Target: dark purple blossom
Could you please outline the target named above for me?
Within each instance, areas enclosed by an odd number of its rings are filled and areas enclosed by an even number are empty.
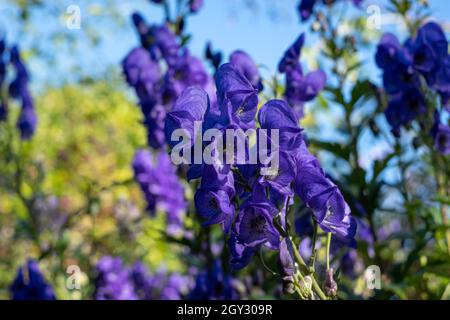
[[[29,140],[33,135],[37,125],[37,116],[34,107],[33,99],[29,87],[29,77],[28,72],[20,56],[20,51],[15,45],[10,51],[10,60],[16,71],[16,76],[9,86],[9,95],[13,98],[20,100],[22,103],[22,109],[16,125],[20,132],[22,140]]]
[[[152,40],[151,52],[159,59],[163,58],[167,63],[170,66],[174,64],[177,61],[180,48],[179,41],[176,36],[167,24],[164,24],[160,26],[155,26],[151,27],[149,35]]]
[[[204,3],[204,0],[189,0],[189,4],[190,12],[193,13],[197,13],[202,7]]]
[[[243,244],[239,243],[235,232],[232,232],[228,242],[228,246],[230,251],[231,257],[230,263],[233,270],[240,270],[249,264],[254,255],[255,251],[253,247],[246,246]]]
[[[298,118],[302,118],[304,114],[303,106],[305,102],[310,101],[316,97],[320,91],[324,88],[326,80],[326,76],[324,72],[320,70],[313,71],[305,75],[303,75],[300,68],[290,70],[286,74],[286,89],[285,94],[286,100],[293,108]]]
[[[299,61],[302,47],[303,47],[305,39],[305,35],[303,32],[296,40],[287,50],[284,54],[278,66],[278,70],[280,73],[284,73],[288,71],[293,69],[297,69],[301,68]]]
[[[245,76],[242,75],[235,66],[229,63],[226,63],[221,66],[218,71],[216,77],[217,94],[220,111],[220,120],[222,125],[226,126],[234,124],[242,128],[246,128],[251,127],[254,122],[254,119],[258,102],[257,89],[255,89]]]
[[[264,245],[269,248],[276,250],[279,248],[280,236],[272,221],[277,212],[277,211],[270,203],[258,203],[250,201],[242,206],[236,220],[235,229],[238,242],[250,247],[255,247],[259,245]]]
[[[432,134],[434,142],[434,148],[440,153],[444,155],[446,155],[450,154],[450,127],[440,122],[437,118],[436,121],[432,130]]]
[[[168,155],[163,152],[159,153],[154,161],[150,152],[143,150],[138,150],[134,158],[133,167],[136,181],[138,182],[147,201],[147,209],[151,214],[155,214],[158,209],[166,212],[168,228],[169,233],[176,233],[181,231],[186,204],[184,197],[184,190],[178,179],[175,169]]]
[[[232,172],[228,166],[220,167],[212,165],[205,165],[203,172],[201,184],[200,188],[196,191],[195,198],[195,203],[198,215],[205,219],[204,225],[217,224],[222,224],[225,230],[229,230],[230,224],[234,216],[234,206],[231,199],[235,196],[234,177]]]
[[[210,62],[214,67],[217,70],[219,67],[221,63],[222,59],[222,53],[219,51],[213,51],[212,46],[210,42],[208,42],[206,46],[205,53],[205,58],[210,61]]]
[[[14,281],[10,287],[11,297],[14,300],[54,300],[56,299],[52,288],[47,282],[44,278],[39,268],[38,264],[35,260],[29,259],[25,265],[19,268],[16,277]]]
[[[426,112],[425,100],[423,96],[419,90],[413,87],[412,88],[398,94],[392,97],[385,112],[386,118],[388,122],[392,127],[394,132],[398,132],[401,126],[407,124],[413,120],[418,116]]]
[[[124,266],[120,257],[105,256],[97,263],[96,268],[95,288],[94,297],[97,300],[137,300],[138,297],[134,290],[134,286],[130,274],[130,270]]]
[[[135,88],[137,94],[142,104],[148,103],[148,99],[154,101],[155,99],[154,95],[156,83],[161,79],[161,74],[160,67],[157,61],[154,60],[146,49],[140,47],[132,50],[125,58],[122,63],[123,72],[129,85]]]
[[[293,108],[298,119],[303,117],[303,107],[304,103],[313,99],[318,95],[319,91],[324,88],[326,80],[326,76],[324,72],[320,70],[317,70],[304,75],[299,59],[301,54],[301,50],[305,40],[305,36],[303,32],[285,53],[278,66],[279,71],[286,74],[285,98],[289,105]]]
[[[195,281],[195,285],[189,296],[189,300],[235,300],[241,298],[235,284],[234,280],[231,275],[225,273],[221,265],[220,260],[215,260],[213,266],[206,271],[198,273]]]
[[[182,129],[186,131],[188,136],[191,137],[192,146],[195,138],[194,133],[194,121],[203,121],[206,113],[209,107],[209,101],[207,93],[199,87],[189,87],[184,90],[178,98],[172,109],[168,114],[165,121],[165,130],[166,138],[170,145],[173,146],[179,142],[177,141],[171,141],[171,137],[173,132],[178,129]]]
[[[230,63],[235,66],[238,71],[247,78],[250,83],[259,91],[263,90],[262,80],[259,72],[258,67],[251,57],[245,52],[241,50],[235,50],[230,56]]]

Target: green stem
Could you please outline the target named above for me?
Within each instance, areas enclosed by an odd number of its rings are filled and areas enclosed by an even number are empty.
[[[294,257],[296,261],[303,270],[305,273],[309,273],[309,271],[303,259],[300,255],[298,251],[298,250],[293,249],[294,255]],[[318,295],[322,300],[327,300],[327,298],[318,284],[313,274],[310,274],[310,275],[312,279],[312,284],[314,289]],[[291,243],[292,241],[292,240],[288,238]],[[293,247],[295,248],[294,244],[292,242]]]
[[[326,262],[327,272],[330,268],[330,251],[331,237],[332,233],[328,231],[327,236],[326,254]]]

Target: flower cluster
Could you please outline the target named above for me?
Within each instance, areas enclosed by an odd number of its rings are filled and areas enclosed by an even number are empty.
[[[10,288],[11,295],[13,300],[54,300],[55,296],[52,288],[47,282],[44,278],[39,268],[37,261],[29,259],[25,265],[19,268],[17,275],[15,279]]]
[[[196,191],[195,200],[197,212],[204,220],[204,225],[220,224],[229,237],[228,243],[232,257],[231,264],[234,269],[241,269],[249,263],[254,253],[264,247],[274,250],[280,250],[284,260],[285,249],[291,246],[290,241],[286,241],[287,227],[283,222],[293,199],[295,193],[313,213],[314,218],[324,231],[333,233],[337,239],[347,244],[352,244],[356,229],[356,223],[350,215],[350,210],[338,188],[325,174],[318,161],[307,149],[302,130],[298,125],[298,117],[290,106],[283,100],[269,100],[257,112],[258,98],[258,88],[250,82],[253,77],[249,77],[249,73],[244,74],[236,62],[223,64],[218,70],[216,76],[217,97],[208,95],[203,89],[196,87],[187,88],[176,101],[172,111],[168,113],[165,128],[168,141],[176,129],[184,130],[194,137],[194,121],[202,121],[204,130],[211,128],[225,130],[230,128],[246,130],[256,128],[255,115],[260,129],[279,130],[279,144],[269,137],[269,142],[267,146],[256,144],[256,148],[267,148],[266,153],[270,156],[279,153],[279,166],[269,174],[262,174],[262,169],[268,169],[267,163],[225,164],[219,156],[213,164],[191,165],[188,172],[188,179],[201,178],[200,188]],[[295,49],[288,50],[280,63],[280,69],[284,72],[301,71],[298,61],[299,55],[298,41]],[[216,140],[202,146],[215,151]],[[312,86],[304,85],[304,91]],[[251,144],[248,139],[244,144]],[[308,93],[300,92],[304,96]]]
[[[189,295],[189,300],[238,300],[242,297],[238,289],[239,285],[238,281],[229,274],[226,274],[223,269],[219,260],[215,260],[212,267],[206,271],[198,273],[195,280],[195,285]]]
[[[426,96],[428,91],[433,91],[439,95],[441,104],[445,110],[449,111],[450,101],[450,57],[448,53],[448,42],[440,26],[432,21],[420,27],[415,38],[408,38],[402,46],[395,35],[388,33],[384,34],[379,44],[375,59],[377,64],[383,71],[383,84],[386,91],[389,95],[389,102],[385,112],[386,118],[392,128],[394,134],[399,135],[401,126],[406,126],[416,119],[422,120],[430,113]],[[431,111],[434,116],[435,123],[431,132],[435,142],[436,149],[443,154],[450,154],[450,130],[448,126],[440,122],[440,111],[436,109]]]
[[[285,98],[294,110],[297,117],[302,118],[304,114],[303,106],[305,102],[310,101],[316,97],[320,90],[322,90],[325,85],[326,79],[326,75],[323,71],[318,70],[308,73],[305,76],[299,61],[302,49],[305,39],[305,35],[302,33],[284,54],[278,66],[278,71],[281,73],[286,75],[285,94]]]
[[[190,278],[175,273],[169,274],[163,270],[151,275],[146,266],[140,262],[135,263],[132,268],[126,267],[120,257],[105,256],[97,263],[94,298],[97,300],[179,300],[188,294],[191,287],[191,282]]]
[[[7,66],[10,64],[13,68],[15,72],[15,76],[9,85],[8,92],[8,96],[21,102],[21,111],[16,124],[21,136],[21,139],[26,140],[31,138],[36,130],[37,122],[37,117],[35,112],[34,103],[29,88],[29,74],[25,65],[20,56],[20,52],[17,46],[13,46],[9,51],[9,60],[6,56],[7,50],[5,40],[0,38],[0,92],[7,77]],[[0,94],[0,121],[6,120],[8,112],[8,98]]]
[[[131,17],[141,39],[141,46],[134,49],[126,56],[122,63],[123,70],[129,85],[135,89],[144,118],[144,124],[147,130],[148,144],[153,148],[157,149],[165,146],[164,131],[164,121],[167,113],[171,108],[175,100],[186,87],[194,85],[207,89],[212,82],[200,59],[191,55],[188,49],[181,45],[181,38],[174,33],[169,24],[155,25],[148,26],[140,14],[136,13]],[[198,4],[193,4],[194,8],[198,8]]]
[[[138,150],[135,155],[132,166],[134,170],[135,179],[139,184],[145,196],[147,204],[147,209],[151,214],[155,214],[157,210],[163,211],[167,214],[168,234],[176,234],[182,230],[184,214],[187,205],[184,199],[184,191],[183,187],[180,183],[176,174],[175,168],[172,164],[168,155],[163,152],[159,152],[155,160],[152,155],[148,150]]]

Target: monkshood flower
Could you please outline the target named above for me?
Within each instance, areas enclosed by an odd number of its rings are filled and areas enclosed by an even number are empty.
[[[177,61],[178,55],[180,48],[179,40],[167,24],[164,24],[160,26],[152,26],[150,29],[150,38],[154,40],[150,49],[152,53],[159,59],[162,58],[166,61],[169,66]]]
[[[231,255],[230,264],[233,270],[241,270],[250,263],[253,257],[255,252],[255,247],[247,246],[239,242],[237,238],[236,232],[232,231],[229,238],[228,243],[229,250]]]
[[[163,100],[163,104],[173,104],[184,89],[191,86],[197,86],[205,89],[209,79],[209,76],[204,68],[201,60],[191,55],[186,48],[181,56],[176,59],[170,66],[165,76],[162,90]]]
[[[94,297],[97,300],[136,300],[139,298],[135,292],[134,285],[130,276],[130,270],[124,266],[121,258],[117,257],[105,256],[97,263],[96,268],[95,288]]]
[[[303,32],[296,40],[285,52],[281,60],[278,65],[278,71],[281,73],[285,73],[290,70],[301,68],[299,60],[300,58],[302,48],[304,44],[305,39],[305,35]]]
[[[29,74],[20,56],[20,51],[15,45],[10,51],[10,60],[16,72],[16,76],[9,86],[9,95],[13,98],[20,100],[22,104],[22,109],[16,125],[20,132],[22,140],[27,140],[31,138],[36,130],[37,122],[37,117],[34,108],[33,98],[32,97],[28,87],[29,81]]]
[[[214,260],[213,266],[206,271],[199,273],[196,278],[194,288],[189,295],[189,300],[235,300],[240,298],[239,292],[236,288],[234,281],[231,275],[224,272],[220,260]]]
[[[262,91],[263,88],[262,79],[259,72],[258,67],[251,57],[245,52],[241,50],[236,50],[231,54],[229,59],[231,64],[235,66],[237,70],[247,78],[254,88],[258,89],[258,91]]]
[[[302,199],[306,206],[312,210],[315,219],[324,232],[331,232],[339,240],[350,245],[354,245],[354,238],[356,231],[356,222],[350,215],[350,209],[338,188],[325,174],[318,164],[317,160],[305,150],[303,150],[304,154],[300,154],[297,160],[297,174],[295,184],[295,190],[298,196]]]
[[[0,40],[0,90],[2,90],[4,82],[6,75],[6,62],[4,58],[4,53],[6,48],[6,44],[4,39],[2,37]],[[3,95],[0,95],[0,121],[3,121],[7,119],[7,114],[8,110],[7,107],[7,103],[4,99]]]
[[[300,15],[301,20],[304,21],[308,20],[312,14],[316,3],[319,0],[301,0],[298,6],[298,10]],[[321,2],[324,4],[328,5],[332,5],[333,3],[337,1],[338,0],[322,0]],[[361,4],[362,0],[352,0],[352,1],[355,6],[359,6]]]
[[[424,83],[428,86],[428,90],[433,90],[440,95],[442,106],[448,110],[448,100],[450,96],[450,57],[448,53],[448,41],[439,25],[431,21],[419,28],[417,35],[413,38],[407,39],[403,46],[394,35],[387,33],[381,38],[375,58],[377,64],[383,71],[383,84],[386,91],[389,95],[389,103],[385,113],[387,119],[392,128],[395,135],[399,134],[401,127],[411,122],[427,112],[427,108],[425,100]]]
[[[238,242],[248,247],[256,247],[260,245],[264,245],[269,248],[276,250],[279,248],[280,240],[280,236],[272,221],[275,216],[278,212],[270,203],[261,203],[250,201],[243,205],[237,217],[235,225],[235,230]]]
[[[139,184],[147,202],[147,210],[154,215],[158,209],[166,212],[167,217],[168,231],[171,234],[179,232],[182,229],[184,213],[186,208],[186,203],[184,199],[184,190],[177,177],[175,168],[172,164],[168,155],[163,152],[159,152],[155,161],[149,151],[143,150],[138,150],[135,155],[133,162],[133,167],[135,178]]]
[[[221,64],[222,58],[222,53],[219,51],[213,51],[211,42],[208,42],[205,49],[205,58],[212,64],[216,71],[218,69]]]
[[[19,268],[17,275],[14,281],[10,287],[11,297],[14,300],[54,300],[56,299],[52,288],[47,282],[44,278],[39,268],[37,261],[29,259],[25,265]]]
[[[440,153],[444,155],[446,155],[450,154],[450,128],[449,126],[442,123],[441,123],[439,114],[437,111],[435,114],[435,122],[431,132],[434,142],[434,148]]]
[[[133,283],[135,292],[140,300],[180,300],[188,294],[192,286],[191,279],[189,276],[185,276],[175,273],[168,273],[164,270],[160,270],[153,274],[151,274],[146,266],[141,262],[136,262],[131,271],[130,276]]]
[[[288,146],[287,151],[289,156],[294,163],[295,172],[293,177],[295,192],[302,200],[307,207],[311,209],[316,220],[325,232],[332,232],[336,237],[345,242],[352,243],[356,230],[356,224],[353,218],[350,217],[350,209],[336,185],[326,176],[317,159],[312,155],[308,151],[302,137],[301,131],[296,122],[293,112],[284,101],[278,100],[272,100],[262,107],[259,112],[258,118],[262,128],[280,128],[280,147],[282,150]],[[290,181],[291,174],[286,175],[286,182]]]
[[[299,59],[300,59],[301,52],[305,39],[304,33],[302,33],[292,45],[288,49],[284,54],[278,66],[279,73],[286,73],[286,78],[285,99],[294,110],[297,118],[303,118],[303,106],[305,102],[310,101],[316,97],[320,91],[324,88],[326,80],[326,76],[324,72],[320,70],[313,71],[304,75]]]
[[[37,116],[34,107],[32,99],[30,94],[27,90],[22,96],[23,102],[22,108],[16,125],[19,130],[22,140],[26,140],[30,139],[33,135],[36,129],[37,123]]]
[[[415,119],[420,115],[426,113],[427,109],[426,108],[425,100],[422,94],[419,89],[413,87],[393,96],[392,97],[385,112],[386,119],[391,126],[394,133],[399,132],[400,127],[409,123]]]
[[[135,88],[137,94],[141,102],[145,104],[148,100],[152,101],[156,100],[154,96],[155,92],[155,85],[161,80],[161,74],[160,67],[157,61],[153,59],[148,50],[141,47],[132,49],[122,62],[122,67],[128,84]]]
[[[256,114],[258,101],[257,91],[247,78],[231,63],[226,63],[220,67],[216,75],[216,82],[219,110],[220,108],[220,124],[226,127],[227,126],[235,125],[241,128],[249,128],[254,126],[254,119]]]
[[[204,3],[204,0],[189,0],[189,4],[190,12],[193,13],[197,13],[202,7]]]
[[[123,71],[129,85],[135,89],[144,118],[143,123],[147,130],[147,138],[149,146],[155,149],[163,148],[166,143],[164,128],[165,120],[167,113],[183,90],[190,86],[198,86],[206,90],[210,90],[211,78],[205,70],[201,61],[190,54],[188,48],[181,48],[179,38],[172,30],[169,24],[155,25],[148,26],[140,14],[134,12],[132,19],[141,40],[141,47],[133,49],[122,62]],[[194,6],[200,6],[197,2]]]
[[[198,214],[205,219],[202,225],[221,224],[225,230],[229,230],[230,225],[235,213],[235,209],[231,199],[235,196],[234,178],[233,174],[229,166],[220,167],[213,165],[206,165],[204,168],[200,187],[195,194],[195,203]]]

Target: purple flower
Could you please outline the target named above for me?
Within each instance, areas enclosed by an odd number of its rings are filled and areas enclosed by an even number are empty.
[[[151,27],[150,30],[149,37],[153,40],[153,44],[150,49],[157,59],[162,58],[166,61],[169,66],[173,65],[178,59],[178,54],[180,47],[179,42],[176,36],[172,31],[168,25],[164,24],[165,25]]]
[[[22,98],[22,95],[28,92],[28,87],[29,77],[28,72],[20,56],[20,51],[15,45],[10,51],[10,60],[15,69],[16,73],[16,77],[11,83],[9,87],[9,95],[16,99]]]
[[[157,210],[162,210],[166,212],[167,216],[168,229],[171,233],[181,231],[185,209],[187,204],[184,199],[184,190],[177,177],[175,169],[166,153],[162,152],[158,153],[156,163],[152,160],[152,156],[147,150],[138,150],[133,161],[133,167],[136,181],[138,182],[147,201],[147,209],[151,214],[155,214]]]
[[[236,124],[240,127],[245,128],[252,126],[256,112],[258,102],[257,91],[247,79],[245,76],[240,73],[236,67],[229,63],[221,65],[216,76],[216,81],[218,100],[221,116],[220,114],[221,124],[225,126],[232,124]]]
[[[25,265],[20,268],[17,273],[16,277],[14,281],[10,287],[11,297],[14,300],[54,300],[56,299],[52,288],[47,282],[44,278],[39,268],[38,264],[35,260],[29,259]]]
[[[37,117],[34,108],[28,106],[26,104],[24,108],[23,106],[17,121],[17,128],[19,129],[21,137],[22,140],[26,140],[30,139],[33,135],[36,129],[37,123]]]
[[[297,117],[302,119],[303,115],[303,107],[304,103],[313,99],[317,96],[320,91],[324,88],[326,80],[326,75],[322,70],[317,70],[309,73],[304,76],[302,73],[300,68],[289,70],[286,74],[286,87],[285,96],[288,103],[293,107]]]
[[[320,70],[314,71],[304,75],[299,60],[301,52],[305,39],[304,33],[302,33],[286,52],[279,64],[278,68],[281,73],[286,73],[286,83],[285,96],[286,100],[291,106],[293,108],[298,119],[303,117],[303,103],[309,101],[316,97],[320,90],[324,88],[326,80],[326,74]]]
[[[97,300],[137,300],[138,298],[134,290],[134,286],[130,276],[130,270],[123,265],[121,258],[115,257],[105,256],[97,263],[96,268],[95,288],[94,297]]]
[[[302,144],[303,140],[302,131],[299,127],[297,118],[292,109],[288,106],[286,102],[282,100],[270,100],[260,108],[258,115],[258,121],[262,129],[270,130],[275,129],[279,130],[279,141],[280,149],[287,151],[297,148]],[[270,131],[267,132],[270,136]]]
[[[417,36],[412,46],[412,51],[414,67],[419,71],[425,74],[435,72],[442,62],[448,55],[448,43],[444,33],[438,24],[430,22],[422,26],[418,31]]]
[[[281,151],[279,154],[279,160],[278,167],[274,169],[268,174],[262,176],[260,180],[261,186],[267,186],[271,188],[278,193],[282,195],[289,196],[293,194],[290,186],[296,175],[295,163],[291,156],[285,151]]]
[[[133,267],[130,276],[133,283],[135,292],[140,300],[180,300],[189,292],[191,285],[190,277],[174,273],[169,274],[165,270],[161,270],[153,274],[150,274],[147,267],[141,262],[136,262]]]
[[[222,53],[219,51],[213,51],[212,46],[210,42],[208,42],[206,46],[205,53],[205,57],[208,61],[209,60],[216,70],[218,69],[221,63],[222,59]]]
[[[277,250],[279,248],[280,236],[273,224],[272,220],[277,213],[277,211],[270,203],[258,203],[250,201],[242,206],[236,220],[235,227],[238,242],[239,242],[249,247],[255,247],[259,245],[264,245],[271,249]]]
[[[10,96],[16,99],[20,99],[22,103],[22,109],[16,125],[20,132],[22,140],[29,140],[33,135],[37,125],[37,117],[34,108],[33,98],[28,87],[29,77],[27,70],[21,59],[19,50],[15,45],[10,52],[10,60],[16,71],[16,76],[9,86],[9,92]]]
[[[313,10],[316,0],[301,0],[299,4],[298,9],[302,21],[306,21],[311,15],[313,11]]]
[[[189,300],[235,300],[241,298],[233,282],[234,279],[229,274],[225,273],[221,265],[220,260],[215,260],[213,266],[206,271],[200,272],[197,276],[194,287],[189,296]]]
[[[326,232],[332,232],[338,240],[347,244],[354,245],[354,238],[356,231],[356,222],[350,215],[350,209],[338,188],[330,179],[326,177],[322,169],[319,165],[317,160],[304,148],[297,157],[297,174],[295,184],[295,191],[307,207],[311,209],[316,220],[321,228]]]
[[[148,49],[149,49],[152,43],[151,44],[151,39],[149,35],[150,29],[149,27],[142,16],[138,13],[133,13],[132,16],[132,21],[139,35],[142,47]]]
[[[173,107],[171,112],[168,113],[165,122],[165,132],[167,141],[172,147],[178,143],[178,141],[171,141],[171,137],[173,132],[178,129],[182,129],[186,131],[191,140],[192,146],[195,140],[194,133],[194,121],[203,121],[206,113],[209,107],[209,99],[207,93],[202,89],[198,87],[189,87],[184,90],[178,98]]]
[[[203,218],[207,219],[204,223],[204,225],[216,224],[221,223],[227,232],[234,215],[234,207],[231,200],[235,194],[234,183],[234,178],[233,174],[228,166],[222,168],[212,165],[205,165],[204,168],[202,177],[201,186],[196,192],[195,197],[195,203],[198,214]]]
[[[258,68],[256,64],[253,60],[246,52],[239,50],[233,52],[230,56],[230,62],[240,73],[246,77],[248,81],[252,84],[252,86],[260,91],[263,89],[262,84],[262,80]]]
[[[284,73],[288,71],[293,69],[297,69],[301,68],[299,61],[301,50],[303,46],[305,39],[305,35],[303,32],[296,40],[287,50],[281,60],[278,66],[278,70],[280,73]]]
[[[240,270],[249,264],[254,255],[255,251],[253,247],[246,246],[238,242],[238,240],[235,232],[232,232],[229,239],[228,244],[231,256],[230,263],[233,270]]]
[[[426,111],[425,99],[419,90],[415,88],[411,88],[404,91],[392,97],[385,112],[386,118],[388,122],[391,126],[393,128],[394,132],[398,131],[401,126],[407,124],[421,114],[425,113]]]
[[[196,13],[200,10],[204,3],[204,1],[202,0],[189,0],[189,4],[190,12],[192,13]]]
[[[447,155],[450,154],[450,127],[447,125],[440,123],[439,118],[437,118],[433,128],[432,130],[432,134],[434,142],[434,147],[437,151],[443,155]]]
[[[135,88],[137,94],[142,103],[146,103],[148,99],[156,100],[152,96],[154,95],[155,85],[161,78],[160,66],[151,56],[147,50],[141,47],[132,50],[125,58],[122,63],[123,72],[129,85]]]
[[[148,113],[144,114],[144,124],[147,130],[147,137],[148,145],[153,148],[158,149],[163,147],[166,141],[164,128],[166,116],[166,110],[164,106],[158,104],[151,107]]]
[[[191,86],[198,86],[202,88],[205,88],[209,81],[209,77],[201,61],[197,58],[193,56],[186,50],[183,55],[174,60],[167,72],[165,76],[162,89],[163,101],[164,104],[172,104],[176,100],[183,90]]]

